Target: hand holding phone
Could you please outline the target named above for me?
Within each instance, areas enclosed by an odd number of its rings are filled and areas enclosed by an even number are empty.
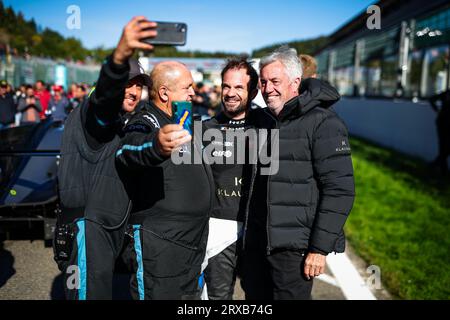
[[[154,48],[151,44],[142,42],[141,39],[150,39],[154,38],[157,34],[156,28],[157,24],[148,20],[144,16],[139,16],[134,18],[124,27],[122,35],[116,48],[114,51],[113,58],[114,63],[119,64],[124,64],[133,54],[136,49],[147,50],[151,50]]]
[[[157,146],[159,151],[163,156],[168,157],[172,152],[186,143],[188,143],[192,138],[190,134],[185,130],[184,130],[182,126],[177,124],[169,124],[162,127],[159,131],[157,137]]]
[[[156,30],[157,34],[155,37],[150,37],[142,40],[142,42],[153,45],[168,45],[181,46],[186,44],[187,32],[187,24],[180,22],[156,22],[157,24]]]

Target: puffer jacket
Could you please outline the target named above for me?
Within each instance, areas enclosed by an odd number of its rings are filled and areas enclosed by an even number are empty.
[[[277,118],[266,108],[254,122],[261,122],[261,118],[272,117],[271,127],[279,130],[279,161],[278,171],[264,179],[258,179],[255,165],[250,184],[249,199],[246,212],[246,224],[249,223],[249,216],[260,214],[253,204],[258,203],[259,209],[264,202],[268,254],[275,249],[296,249],[324,253],[345,251],[345,242],[343,227],[353,205],[354,197],[354,179],[349,140],[346,125],[330,107],[341,98],[336,90],[324,80],[309,79],[302,82],[302,94],[286,103]],[[259,188],[259,192],[254,191]]]

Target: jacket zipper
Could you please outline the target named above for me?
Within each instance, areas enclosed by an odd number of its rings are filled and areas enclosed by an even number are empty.
[[[269,174],[267,181],[267,187],[266,204],[267,208],[266,225],[267,242],[267,246],[266,251],[267,249],[267,255],[269,256],[272,249],[270,241],[269,229],[270,213],[269,198],[271,174]],[[279,130],[280,129],[280,125],[279,120],[272,115],[271,115],[275,122],[275,129]],[[272,145],[272,137],[270,133],[270,142]],[[269,134],[268,137],[269,139]],[[271,152],[272,154],[272,149]]]
[[[245,243],[246,235],[248,224],[249,210],[252,196],[253,192],[254,183],[256,178],[257,170],[257,164],[253,165],[252,164],[251,182],[249,188],[249,192],[247,202],[245,218],[245,225],[243,235],[243,241],[242,246],[245,250]]]

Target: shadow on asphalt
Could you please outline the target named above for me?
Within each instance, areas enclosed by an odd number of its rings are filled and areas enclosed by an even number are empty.
[[[8,280],[16,274],[16,270],[14,268],[15,259],[12,253],[4,248],[4,241],[7,240],[42,240],[43,236],[42,228],[31,227],[31,224],[15,223],[8,228],[8,233],[0,233],[0,289],[8,282]],[[116,271],[113,278],[113,300],[132,300],[129,287],[131,274],[124,262],[119,258],[116,263],[115,269]],[[64,279],[62,274],[55,277],[51,286],[50,297],[51,300],[65,300],[65,296],[63,284]]]
[[[4,248],[4,244],[2,240],[0,240],[0,288],[4,286],[7,282],[16,272],[14,268],[14,258],[11,252],[7,250]]]

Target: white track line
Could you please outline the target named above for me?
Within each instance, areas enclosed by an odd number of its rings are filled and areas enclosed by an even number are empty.
[[[330,285],[337,287],[339,287],[339,286],[335,279],[332,277],[326,274],[322,274],[317,277],[314,278],[322,281]]]
[[[319,276],[318,279],[339,287],[342,291],[347,300],[376,300],[376,297],[372,293],[366,283],[345,253],[338,254],[329,254],[327,257],[327,265],[329,269],[333,274],[335,278],[335,282],[330,276],[324,275]]]

